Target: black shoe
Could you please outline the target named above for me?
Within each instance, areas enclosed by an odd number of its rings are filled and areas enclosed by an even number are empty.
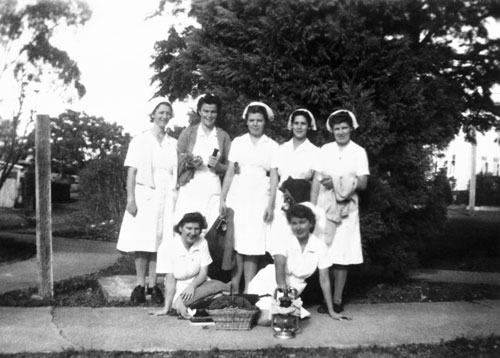
[[[130,300],[131,300],[131,303],[135,305],[146,302],[145,292],[145,288],[143,286],[139,285],[137,286],[136,286],[132,292]]]
[[[342,303],[340,304],[335,304],[334,302],[333,307],[335,313],[340,313],[344,311]]]
[[[328,309],[327,308],[326,303],[321,303],[323,304],[320,304],[317,310],[317,312],[321,314],[325,314],[328,313]]]
[[[164,296],[160,288],[156,285],[152,288],[148,288],[148,293],[150,293],[152,302],[153,302],[158,305],[162,305],[164,302]]]

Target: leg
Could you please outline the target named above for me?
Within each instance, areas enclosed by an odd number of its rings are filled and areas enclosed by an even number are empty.
[[[245,279],[244,286],[244,293],[248,293],[248,285],[249,283],[257,273],[257,269],[259,256],[249,255],[245,255],[243,259],[243,265],[244,281]]]
[[[342,265],[333,265],[334,283],[334,288],[333,303],[339,305],[342,303],[342,298],[343,292],[347,277],[348,271],[348,266]]]
[[[240,293],[240,284],[243,271],[243,257],[240,253],[236,253],[236,263],[235,267],[231,270],[231,281],[232,291],[236,293]]]
[[[156,285],[157,276],[156,272],[157,254],[155,253],[149,253],[148,264],[148,287],[152,287]]]
[[[135,253],[135,263],[136,273],[137,285],[139,285],[145,287],[145,282],[146,272],[148,267],[148,263],[149,253],[145,252],[138,251],[136,252]]]

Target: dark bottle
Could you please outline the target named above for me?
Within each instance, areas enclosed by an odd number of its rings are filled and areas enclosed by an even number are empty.
[[[214,157],[216,157],[219,151],[217,148],[214,148],[212,155]],[[214,168],[210,165],[208,165],[209,168]]]

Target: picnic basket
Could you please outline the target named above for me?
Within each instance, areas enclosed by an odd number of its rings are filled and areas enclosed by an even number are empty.
[[[230,300],[227,298],[220,301],[219,306],[223,306],[226,305],[226,307],[212,309],[209,307],[206,311],[215,323],[216,330],[250,330],[253,322],[259,310],[257,307],[251,304],[243,297],[235,297],[232,293]]]

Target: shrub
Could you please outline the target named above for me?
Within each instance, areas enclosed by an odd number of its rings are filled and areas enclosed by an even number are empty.
[[[500,176],[495,176],[490,173],[480,173],[476,175],[476,191],[475,206],[500,206]],[[469,201],[469,190],[454,191],[454,204],[463,204],[468,205]]]
[[[116,222],[121,222],[126,203],[126,173],[123,166],[123,158],[118,155],[111,155],[102,159],[94,160],[88,163],[80,173],[80,192],[79,196],[84,208],[85,212],[90,219],[95,222],[102,222],[108,220],[113,220]]]

